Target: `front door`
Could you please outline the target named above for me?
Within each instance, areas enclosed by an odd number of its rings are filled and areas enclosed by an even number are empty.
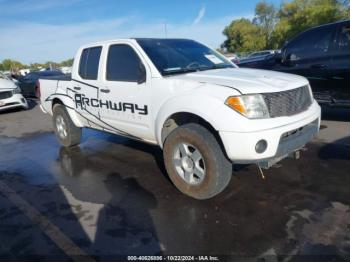
[[[286,48],[282,65],[283,67],[283,71],[304,76],[308,79],[314,92],[317,93],[327,91],[330,84],[330,76],[329,72],[332,58],[332,51],[334,47],[335,28],[334,25],[330,25],[310,30],[303,33],[290,43]]]
[[[111,44],[105,51],[107,53],[103,56],[106,58],[104,79],[100,91],[100,97],[101,101],[100,114],[102,119],[109,129],[134,138],[142,138],[148,140],[154,140],[151,133],[150,100],[150,93],[149,88],[146,69],[136,50],[130,44]]]

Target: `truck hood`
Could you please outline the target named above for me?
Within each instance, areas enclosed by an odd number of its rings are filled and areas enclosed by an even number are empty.
[[[5,79],[0,79],[0,90],[2,91],[15,89],[17,87],[11,80]]]
[[[278,92],[296,88],[309,84],[306,78],[300,76],[279,72],[264,70],[252,69],[230,68],[225,69],[221,69],[202,71],[179,75],[173,76],[173,78],[190,81],[195,81],[201,83],[205,83],[228,87],[233,88],[244,94],[259,93]]]

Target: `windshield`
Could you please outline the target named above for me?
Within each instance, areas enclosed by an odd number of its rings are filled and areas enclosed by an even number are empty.
[[[136,39],[139,44],[143,49],[162,75],[169,75],[197,71],[224,68],[233,68],[234,66],[226,59],[222,57],[212,50],[196,41],[184,39]]]

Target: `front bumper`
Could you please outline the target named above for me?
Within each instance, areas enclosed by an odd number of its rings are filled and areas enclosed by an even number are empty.
[[[302,120],[286,125],[269,129],[250,132],[219,132],[221,138],[223,142],[227,155],[232,162],[240,164],[260,163],[269,161],[275,159],[281,159],[301,148],[315,136],[319,130],[320,122],[321,110],[319,106],[317,106],[317,110],[315,110]],[[261,140],[265,140],[267,143],[267,147],[265,151],[261,153],[257,153],[255,149],[256,145]]]
[[[26,109],[28,108],[28,104],[26,99],[24,98],[22,94],[14,94],[9,98],[0,100],[0,111],[16,108],[20,107]]]

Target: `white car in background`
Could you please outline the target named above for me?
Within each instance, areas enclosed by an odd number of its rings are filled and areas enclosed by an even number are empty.
[[[19,108],[28,109],[28,104],[26,100],[21,93],[21,89],[11,80],[6,76],[4,74],[0,73],[0,111],[7,110],[5,109]]]

